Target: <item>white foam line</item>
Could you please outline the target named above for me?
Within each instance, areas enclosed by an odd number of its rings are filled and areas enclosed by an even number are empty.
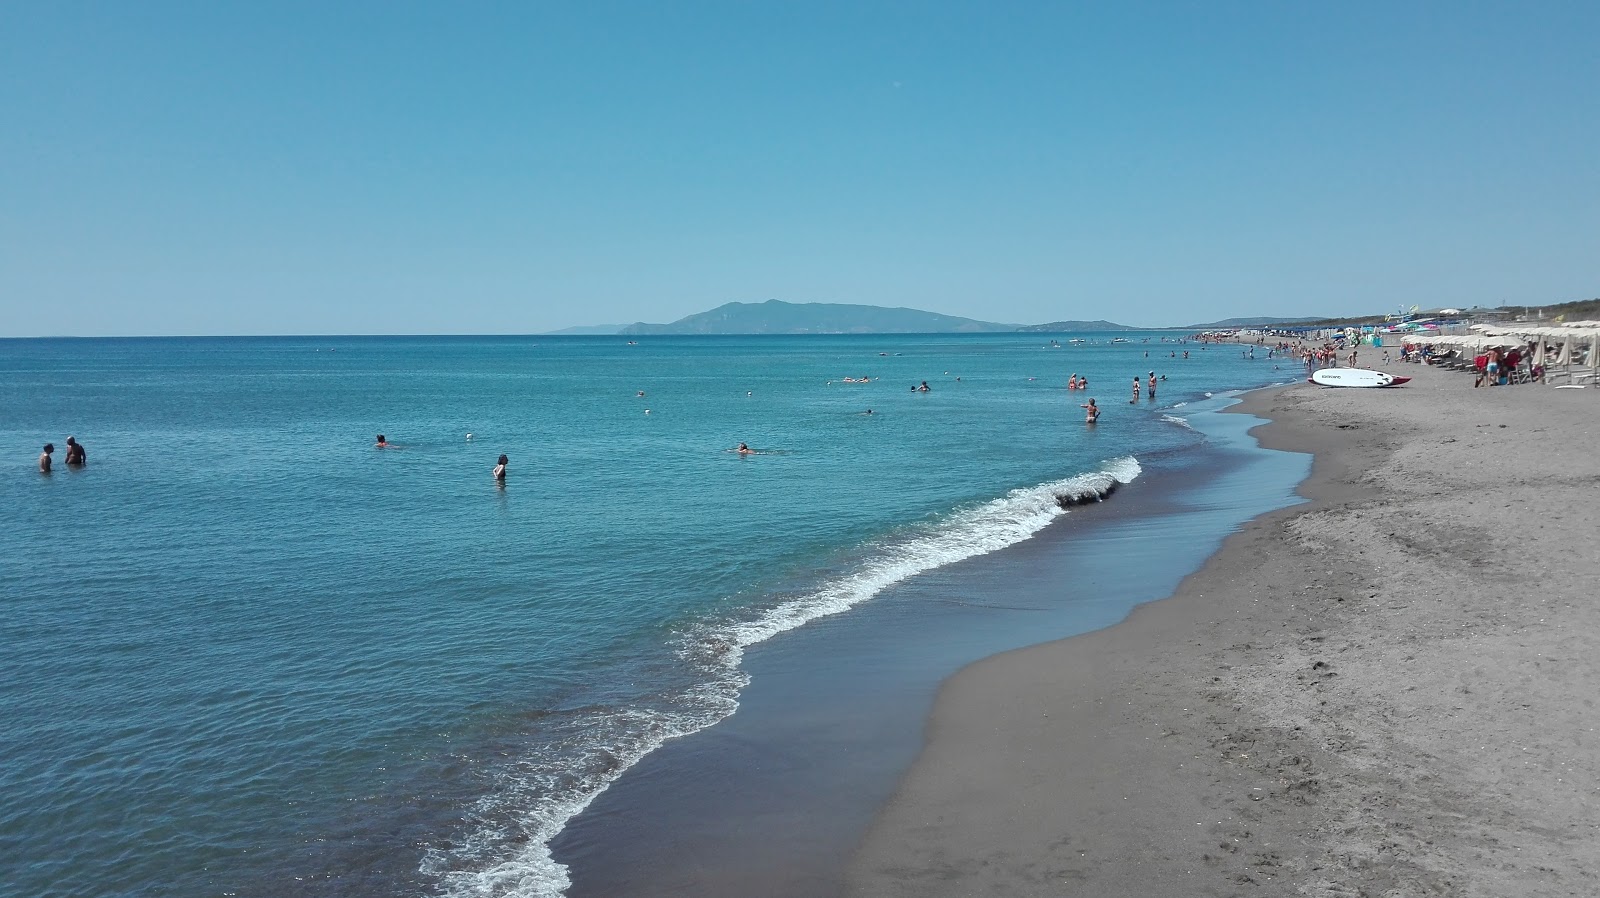
[[[933,569],[998,550],[1031,537],[1066,510],[1062,499],[1091,501],[1136,478],[1142,469],[1135,457],[1122,457],[1105,462],[1098,471],[1011,491],[1005,496],[957,511],[933,525],[875,546],[869,562],[811,592],[776,605],[751,619],[695,628],[680,642],[679,655],[711,676],[681,698],[687,708],[681,713],[637,708],[616,710],[604,720],[609,733],[601,734],[581,757],[600,770],[590,779],[556,771],[512,768],[505,775],[500,789],[474,814],[480,825],[449,853],[429,849],[421,872],[439,877],[442,894],[454,898],[559,898],[571,884],[566,867],[553,859],[548,842],[628,768],[666,741],[704,729],[734,713],[748,677],[739,667],[746,649],[817,619],[847,611],[897,583]],[[526,839],[511,857],[495,862],[496,847],[508,844],[507,833],[488,819],[509,802],[525,807],[515,826]],[[479,869],[450,869],[479,858],[488,865]]]

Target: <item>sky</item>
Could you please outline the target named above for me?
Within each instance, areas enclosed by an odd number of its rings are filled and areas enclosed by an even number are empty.
[[[1137,326],[1177,326],[1228,317],[1364,314],[1413,306],[1540,305],[1600,295],[1600,3],[937,2],[246,3],[0,3],[0,336],[78,335],[539,333],[570,326],[670,321],[735,300],[893,305],[1016,324],[1102,318]]]

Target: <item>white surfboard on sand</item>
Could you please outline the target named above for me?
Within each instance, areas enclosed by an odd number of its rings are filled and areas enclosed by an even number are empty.
[[[1385,387],[1403,384],[1409,381],[1409,377],[1397,376],[1375,370],[1354,368],[1328,368],[1315,371],[1309,378],[1310,382],[1325,386],[1336,387]]]

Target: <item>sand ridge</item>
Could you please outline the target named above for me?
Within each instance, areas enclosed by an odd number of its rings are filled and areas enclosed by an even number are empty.
[[[955,675],[942,689],[923,754],[869,833],[850,872],[850,891],[858,895],[1174,895],[1436,896],[1591,895],[1600,872],[1600,608],[1591,600],[1600,570],[1600,394],[1533,386],[1473,389],[1470,376],[1397,365],[1414,383],[1390,390],[1339,390],[1300,385],[1252,393],[1239,409],[1273,419],[1256,433],[1267,446],[1316,453],[1312,474],[1301,490],[1310,503],[1257,518],[1166,601],[1143,606],[1118,627],[987,659]]]

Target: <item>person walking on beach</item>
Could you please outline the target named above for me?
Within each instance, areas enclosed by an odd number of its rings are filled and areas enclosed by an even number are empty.
[[[64,461],[70,467],[80,467],[86,464],[86,453],[82,444],[77,442],[74,437],[69,435],[66,440],[67,448]]]
[[[55,448],[52,443],[46,443],[42,448],[41,454],[39,458],[39,469],[41,473],[47,474],[51,473],[52,467],[52,454]]]
[[[1086,410],[1086,424],[1091,425],[1096,423],[1100,411],[1092,397],[1087,403],[1080,406]]]
[[[493,470],[493,476],[498,483],[503,484],[506,477],[506,471],[508,463],[508,456],[502,453],[498,458],[497,463]]]
[[[1132,397],[1130,400],[1130,404],[1137,404],[1140,397],[1140,383],[1139,379],[1136,375],[1132,380]]]

